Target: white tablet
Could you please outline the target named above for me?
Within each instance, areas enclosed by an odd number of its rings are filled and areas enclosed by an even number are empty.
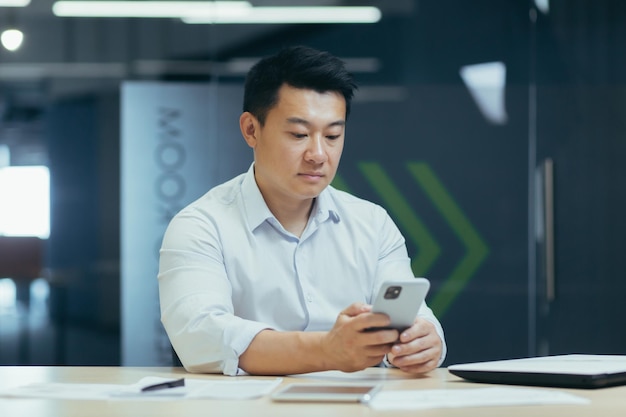
[[[374,395],[381,387],[379,384],[320,384],[294,383],[281,388],[271,395],[272,401],[287,402],[358,402],[365,403],[371,400]]]

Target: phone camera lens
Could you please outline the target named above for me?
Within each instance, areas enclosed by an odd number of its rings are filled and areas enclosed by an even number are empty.
[[[402,287],[398,286],[391,286],[386,289],[384,297],[386,299],[397,299],[400,294],[402,290]]]

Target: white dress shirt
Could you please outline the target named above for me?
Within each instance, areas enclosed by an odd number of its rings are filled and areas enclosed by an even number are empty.
[[[173,346],[186,369],[191,372],[223,373],[231,376],[242,372],[238,366],[239,357],[247,348],[257,333],[265,329],[281,331],[319,331],[331,329],[340,311],[355,302],[371,303],[383,281],[391,279],[413,279],[404,239],[384,208],[328,186],[317,198],[308,223],[300,238],[285,230],[269,210],[255,181],[252,164],[248,172],[214,188],[178,213],[172,220],[165,234],[160,254],[159,287],[162,322]],[[444,346],[441,363],[446,351],[443,330],[431,310],[424,303],[418,314],[435,324]]]

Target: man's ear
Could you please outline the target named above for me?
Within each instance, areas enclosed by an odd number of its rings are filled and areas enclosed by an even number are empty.
[[[253,150],[256,146],[258,135],[260,132],[260,124],[257,118],[249,112],[243,112],[240,117],[240,128],[245,141]]]

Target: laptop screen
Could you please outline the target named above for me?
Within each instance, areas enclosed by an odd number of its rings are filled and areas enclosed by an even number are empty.
[[[477,382],[512,384],[552,386],[582,388],[594,388],[626,384],[626,356],[616,355],[559,355],[552,356],[470,363],[453,365],[448,367],[449,372],[462,378]]]

